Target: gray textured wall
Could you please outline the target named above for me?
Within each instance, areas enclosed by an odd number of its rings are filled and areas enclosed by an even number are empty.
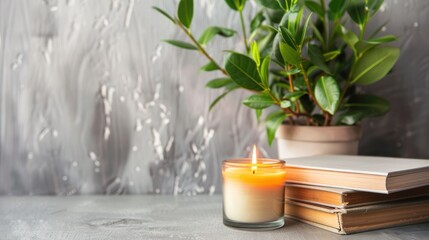
[[[237,92],[223,100],[210,114],[207,110],[208,105],[220,93],[204,88],[205,82],[217,75],[198,72],[197,68],[207,61],[193,52],[188,52],[160,43],[161,39],[176,38],[185,39],[184,35],[149,7],[155,4],[174,13],[175,1],[139,0],[86,1],[82,0],[52,1],[32,0],[0,0],[0,194],[61,194],[116,193],[209,194],[220,190],[220,162],[225,158],[245,155],[250,145],[256,143],[271,156],[275,156],[276,149],[267,147],[264,129],[255,122],[254,115],[238,102],[248,93]],[[393,102],[392,111],[383,118],[366,121],[360,153],[379,155],[429,158],[428,139],[429,52],[428,1],[422,0],[406,1],[388,0],[374,22],[381,23],[389,19],[385,32],[400,35],[399,45],[402,49],[402,55],[393,73],[384,81],[372,86],[370,90],[377,92]],[[222,25],[238,29],[238,16],[228,10],[222,0],[198,0],[196,4],[193,31],[199,33],[208,25]],[[209,49],[218,59],[222,58],[221,50],[227,48],[242,49],[241,42],[237,37],[233,39],[217,39],[216,44],[210,44]],[[246,15],[255,11],[254,6],[247,5]]]

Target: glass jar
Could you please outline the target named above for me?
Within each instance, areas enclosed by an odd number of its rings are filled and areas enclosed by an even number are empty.
[[[271,159],[257,159],[256,164],[252,164],[251,159],[242,158],[244,159],[236,159],[224,160],[222,165],[223,187],[223,221],[225,225],[240,228],[263,229],[275,229],[284,226],[284,193],[285,171],[285,162],[281,160]]]

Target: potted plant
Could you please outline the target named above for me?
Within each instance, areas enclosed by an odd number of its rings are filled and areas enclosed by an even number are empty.
[[[242,103],[255,110],[258,121],[265,109],[270,110],[265,119],[269,144],[271,144],[277,132],[279,156],[281,158],[320,154],[356,154],[360,133],[360,123],[364,118],[382,115],[389,110],[389,102],[376,95],[357,93],[356,85],[369,85],[381,80],[393,67],[399,56],[400,49],[384,45],[397,39],[391,35],[379,36],[382,26],[375,31],[368,33],[365,29],[382,4],[384,0],[332,0],[328,2],[308,0],[255,0],[260,10],[252,19],[250,23],[246,23],[243,16],[246,0],[225,0],[226,4],[240,16],[241,26],[240,31],[216,26],[208,27],[197,39],[191,30],[193,15],[193,0],[179,0],[176,18],[161,9],[153,7],[159,12],[169,19],[189,37],[189,41],[166,40],[166,42],[181,48],[198,51],[206,57],[209,62],[200,69],[207,71],[218,71],[224,76],[207,82],[207,88],[223,89],[223,93],[211,103],[210,109],[221,99],[236,89],[246,89],[251,93]],[[216,61],[206,49],[206,44],[214,39],[216,35],[223,37],[231,37],[241,32],[245,53],[227,50],[223,65]],[[248,29],[245,24],[251,24]]]

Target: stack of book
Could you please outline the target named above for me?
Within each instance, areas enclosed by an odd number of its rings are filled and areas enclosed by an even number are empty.
[[[303,158],[286,159],[287,173],[287,179],[285,189],[285,216],[341,234],[346,234],[422,222],[429,221],[429,160],[391,158],[352,156],[315,156]]]

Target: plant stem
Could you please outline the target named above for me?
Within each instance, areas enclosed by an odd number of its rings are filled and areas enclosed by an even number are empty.
[[[298,118],[301,116],[307,117],[306,118],[307,122],[309,125],[314,122],[313,121],[313,120],[310,114],[306,113],[297,113],[293,111],[289,108],[281,108],[281,109],[284,113],[288,113]]]
[[[292,114],[292,115],[297,117],[302,116],[304,116],[311,119],[311,115],[306,113],[300,113],[299,110],[299,105],[297,108],[297,112],[295,112],[290,108],[281,108],[281,101],[269,90],[271,89],[267,89],[266,93],[274,100],[274,104],[279,105],[283,112],[288,113]]]
[[[365,22],[361,27],[360,25],[360,28],[361,32],[360,30],[359,40],[361,40],[362,42],[364,35],[364,33],[366,26]]]
[[[310,82],[307,74],[302,63],[300,65],[304,78],[306,85],[308,89],[309,95],[311,99],[323,113],[323,114],[325,117],[325,123],[328,122],[329,124],[329,113],[323,110],[323,109],[319,104],[316,99],[310,84]]]
[[[322,109],[316,100],[314,96],[313,90],[312,90],[307,73],[304,68],[303,64],[301,63],[300,65],[304,79],[305,82],[308,89],[309,95],[312,100],[313,100],[320,109]]]
[[[288,118],[290,126],[291,125],[295,125],[293,118],[290,116]]]
[[[242,10],[239,11],[241,26],[243,34],[244,42],[246,50],[247,53],[249,51],[249,47],[247,41],[247,37],[245,25],[244,20],[243,14]]]
[[[325,119],[324,124],[324,126],[326,126],[330,125],[330,119],[331,119],[329,114],[326,112],[324,114]]]
[[[334,111],[336,112],[340,106],[341,106],[344,99],[346,93],[351,84],[349,83],[351,82],[347,81],[345,86],[344,87],[344,88],[340,95],[339,102],[337,106],[337,109]]]
[[[271,98],[273,99],[275,104],[280,105],[281,104],[279,100],[278,100],[276,96],[274,96],[269,88],[267,90],[269,91],[266,91]]]
[[[360,27],[361,32],[360,33],[360,38],[361,42],[363,40],[365,31],[369,16],[369,12],[367,4],[365,4],[365,16],[364,20],[363,25],[359,25]]]
[[[281,108],[283,112],[292,114],[294,116],[298,116],[297,113],[293,112],[290,108]]]
[[[214,63],[219,70],[225,75],[228,76],[228,74],[225,69],[222,68],[207,52],[195,38],[189,29],[185,28],[177,19],[176,23],[185,33],[197,47],[200,52],[210,61]]]
[[[290,87],[290,91],[291,93],[294,92],[294,88],[293,79],[291,75],[289,73],[288,78]],[[289,65],[286,70],[289,71],[290,69]]]
[[[290,86],[290,92],[293,93],[294,91],[294,85],[292,75],[288,75],[289,82]],[[296,111],[299,115],[300,112],[300,108],[298,100],[297,100],[294,102],[296,107]],[[287,70],[288,72],[291,68],[289,65],[287,68]]]

